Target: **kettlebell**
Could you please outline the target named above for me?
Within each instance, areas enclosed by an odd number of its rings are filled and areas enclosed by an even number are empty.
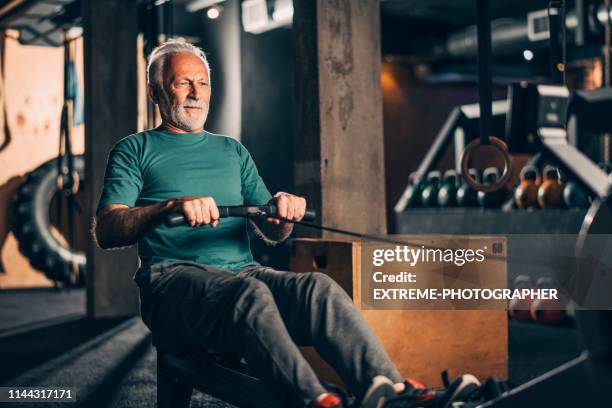
[[[463,182],[459,188],[458,188],[456,196],[457,196],[457,202],[460,207],[478,207],[478,198],[477,191],[468,185],[463,176],[462,177]],[[479,175],[477,170],[473,168],[469,169],[469,174],[479,182],[480,182]]]
[[[456,171],[452,169],[445,171],[443,178],[443,182],[438,192],[438,205],[441,207],[453,207],[457,206],[458,175]]]
[[[418,177],[416,172],[412,172],[409,177],[409,182],[406,191],[407,205],[406,203],[407,208],[411,208],[420,207],[421,203],[421,195],[423,187],[422,179]]]
[[[499,208],[507,198],[508,192],[504,186],[498,190],[491,192],[486,192],[478,191],[478,201],[480,205],[485,208]],[[493,167],[485,169],[483,173],[483,183],[486,185],[491,185],[495,183],[500,177],[499,169]]]
[[[538,206],[537,196],[539,187],[541,183],[541,177],[536,167],[531,165],[527,165],[520,171],[520,185],[516,188],[514,196],[516,207],[523,209]]]
[[[557,299],[536,299],[531,303],[530,310],[531,318],[538,323],[551,324],[559,324],[563,322],[567,315],[565,302],[560,297]],[[536,288],[541,289],[547,288],[550,289],[555,288],[553,280],[549,277],[541,277],[536,283]]]
[[[541,208],[564,208],[563,195],[564,185],[560,180],[560,176],[557,169],[552,166],[548,165],[544,168],[543,175],[543,181],[538,190],[538,202]]]
[[[437,202],[437,198],[440,185],[441,177],[441,171],[430,171],[427,176],[427,180],[426,184],[423,189],[421,195],[421,205],[424,207],[436,207],[438,203]]]
[[[585,191],[577,184],[574,182],[570,181],[566,183],[566,184],[563,190],[563,200],[567,208],[574,209],[582,209],[590,207],[590,201],[589,197]]]
[[[518,320],[531,320],[531,315],[530,311],[533,300],[527,297],[525,298],[514,298],[509,301],[508,306],[508,314],[510,318]],[[514,281],[513,289],[532,289],[534,285],[530,276],[524,275],[518,275]]]

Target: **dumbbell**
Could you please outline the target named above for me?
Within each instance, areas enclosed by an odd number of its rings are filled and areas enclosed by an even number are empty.
[[[427,180],[425,185],[421,193],[421,205],[424,207],[435,207],[438,205],[437,201],[438,193],[440,185],[441,177],[441,171],[430,171],[427,176]]]
[[[563,200],[563,195],[564,185],[560,180],[560,176],[557,168],[547,165],[543,171],[543,180],[538,190],[538,203],[541,208],[563,208],[565,204]]]
[[[460,207],[478,207],[478,192],[465,182],[465,178],[462,176],[463,181],[460,187],[458,188],[456,196],[457,196],[457,202]],[[469,173],[476,181],[480,181],[478,171],[473,168],[469,169]]]
[[[498,190],[491,192],[486,192],[478,191],[478,201],[481,206],[487,208],[499,208],[507,198],[508,192],[504,186]],[[495,183],[500,177],[500,170],[494,167],[485,169],[483,173],[483,185],[491,185]]]
[[[510,318],[518,320],[531,320],[531,315],[530,311],[533,300],[530,298],[521,299],[515,298],[510,300],[508,306],[508,313]],[[530,276],[524,275],[518,275],[514,281],[514,289],[532,289],[534,285]]]
[[[457,206],[458,173],[454,170],[450,169],[450,170],[445,171],[443,178],[443,182],[438,192],[438,199],[437,199],[439,207],[453,207]]]
[[[416,172],[410,173],[408,186],[406,192],[406,207],[408,208],[421,207],[421,195],[423,188],[423,184],[422,179],[418,177]]]
[[[537,196],[539,187],[541,183],[541,178],[538,169],[532,165],[527,165],[521,170],[520,177],[520,185],[516,188],[514,196],[515,203],[517,207],[523,209],[538,206]]]
[[[550,299],[546,300],[540,299],[536,299],[531,303],[530,312],[531,317],[535,322],[547,324],[558,324],[563,322],[567,315],[565,302],[561,298],[557,299]],[[552,278],[548,277],[543,277],[538,279],[536,286],[538,289],[542,289],[546,288],[554,290],[555,286]]]

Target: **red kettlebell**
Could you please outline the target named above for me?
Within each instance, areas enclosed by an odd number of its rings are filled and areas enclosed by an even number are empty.
[[[558,299],[535,299],[532,303],[530,309],[531,318],[536,322],[544,324],[560,324],[565,320],[567,315],[565,302],[561,298],[559,292],[557,292]],[[555,287],[553,280],[549,277],[543,277],[538,279],[536,286],[539,289],[554,289]]]
[[[531,307],[532,299],[530,298],[523,298],[521,299],[515,298],[510,300],[508,306],[508,313],[510,318],[518,320],[531,320],[530,307]],[[514,283],[514,289],[532,289],[534,286],[531,277],[524,275],[520,275],[515,278]]]

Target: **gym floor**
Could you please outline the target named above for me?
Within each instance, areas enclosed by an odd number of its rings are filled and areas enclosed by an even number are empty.
[[[92,321],[85,318],[85,289],[58,290],[50,289],[0,291],[0,360],[4,366],[0,373],[0,384],[11,384],[34,378],[62,378],[71,385],[70,378],[85,386],[79,390],[88,396],[88,407],[140,407],[153,405],[156,393],[156,359],[147,330],[138,319],[105,319]],[[578,355],[580,351],[579,340],[572,326],[547,326],[513,321],[509,321],[509,381],[513,384],[523,383]],[[191,407],[223,408],[232,406],[194,390]]]

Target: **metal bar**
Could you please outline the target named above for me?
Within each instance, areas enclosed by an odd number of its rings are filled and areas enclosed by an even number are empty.
[[[589,34],[588,0],[575,0],[575,12],[578,23],[575,30],[575,35],[574,39],[576,46],[582,46],[586,44]]]
[[[583,393],[578,393],[567,385],[581,382],[590,377],[588,365],[588,353],[583,352],[580,356],[545,373],[517,387],[495,399],[478,406],[478,408],[495,408],[534,407],[555,406],[559,407],[582,406],[597,406],[592,405],[594,398],[589,392]]]
[[[478,48],[478,63],[479,85],[480,125],[480,140],[482,144],[488,144],[490,134],[492,110],[492,82],[491,59],[491,49],[490,0],[477,0],[477,26]]]
[[[444,154],[449,144],[453,138],[455,129],[460,125],[463,115],[460,107],[456,107],[451,112],[440,131],[438,133],[425,157],[421,162],[416,172],[418,178],[422,178],[434,167]]]
[[[560,168],[567,173],[582,187],[599,197],[604,197],[608,195],[609,191],[608,175],[582,153],[574,147],[566,143],[560,143],[548,140],[544,138],[543,145],[545,148],[545,153],[554,157]]]
[[[425,157],[421,162],[416,172],[417,179],[423,179],[427,173],[440,159],[444,154],[449,144],[453,137],[455,131],[460,124],[461,120],[464,116],[460,107],[456,107],[451,112],[447,118],[442,128],[438,133],[427,153]],[[408,196],[407,195],[409,187],[408,185],[394,207],[394,213],[402,213],[406,208]]]

